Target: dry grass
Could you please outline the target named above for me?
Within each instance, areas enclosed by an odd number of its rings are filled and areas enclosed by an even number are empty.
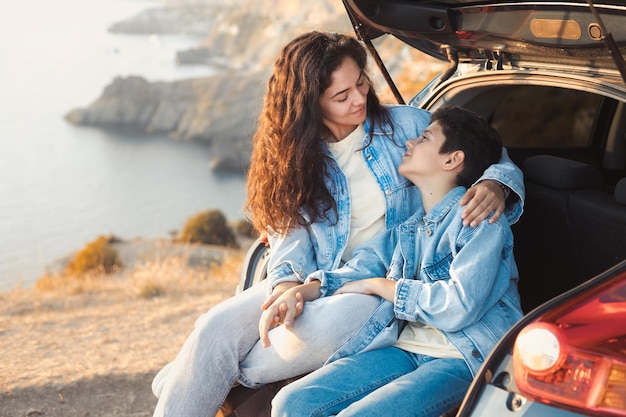
[[[213,262],[206,268],[189,267],[189,256],[176,256],[163,258],[147,263],[135,268],[129,275],[128,279],[129,285],[133,292],[142,297],[181,294],[199,294],[217,291],[224,287],[225,282],[232,282],[232,277],[239,277],[244,254],[240,252],[228,256],[220,262]]]
[[[150,416],[156,401],[150,391],[150,380],[162,366],[173,359],[199,316],[216,304],[234,294],[239,278],[244,252],[215,248],[202,252],[207,256],[198,259],[199,250],[208,248],[189,247],[184,250],[168,250],[155,257],[147,257],[113,274],[84,276],[79,279],[62,278],[43,289],[18,289],[0,294],[0,351],[4,354],[0,366],[0,417],[34,415],[74,417],[93,416]],[[126,247],[127,260],[130,248]]]
[[[245,252],[241,250],[216,246],[175,242],[165,239],[144,240],[138,239],[128,242],[120,241],[111,246],[122,260],[121,265],[108,272],[101,268],[89,270],[80,274],[67,273],[67,266],[73,258],[69,257],[61,262],[48,273],[39,278],[35,285],[35,290],[39,293],[60,292],[66,294],[76,294],[109,290],[118,290],[122,287],[127,287],[128,292],[144,297],[161,296],[166,294],[189,293],[197,293],[209,291],[222,284],[219,280],[230,279],[234,276],[239,276]],[[241,246],[246,247],[247,241]]]

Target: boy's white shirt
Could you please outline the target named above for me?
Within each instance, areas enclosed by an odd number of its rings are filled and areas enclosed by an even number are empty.
[[[454,358],[463,359],[463,357],[456,347],[450,343],[448,339],[444,336],[442,332],[435,328],[418,322],[408,322],[403,329],[398,340],[394,345],[395,346],[409,352],[426,355],[438,358]]]

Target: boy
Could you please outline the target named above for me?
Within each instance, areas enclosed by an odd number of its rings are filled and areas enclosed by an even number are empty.
[[[522,315],[517,288],[517,269],[513,256],[513,237],[507,221],[482,222],[475,228],[463,226],[458,202],[466,190],[489,165],[498,160],[502,146],[499,135],[484,119],[462,108],[445,106],[432,114],[431,123],[419,138],[409,141],[398,171],[420,189],[424,207],[393,231],[386,232],[357,250],[353,259],[336,271],[318,271],[309,277],[310,282],[319,281],[321,294],[359,293],[377,295],[393,304],[393,316],[407,322],[394,345],[341,358],[283,388],[273,401],[272,416],[316,416],[331,415],[380,416],[385,415],[438,416],[460,403],[482,361],[498,340]],[[369,343],[381,329],[375,328],[362,333],[363,343]],[[381,263],[387,265],[386,278],[369,278],[379,276]]]

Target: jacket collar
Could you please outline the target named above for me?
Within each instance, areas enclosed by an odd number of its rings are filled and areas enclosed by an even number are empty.
[[[417,222],[432,223],[440,222],[452,209],[459,201],[466,191],[466,187],[458,186],[448,192],[431,210],[428,214],[424,214],[423,208],[421,208],[415,213],[411,217],[406,223],[415,223]]]

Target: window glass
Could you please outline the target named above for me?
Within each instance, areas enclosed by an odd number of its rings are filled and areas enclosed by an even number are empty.
[[[498,131],[502,137],[505,146],[519,148],[577,148],[590,146],[592,138],[592,128],[602,102],[602,97],[591,93],[571,90],[556,87],[534,86],[523,86],[509,91],[495,110],[492,117],[492,124]]]

